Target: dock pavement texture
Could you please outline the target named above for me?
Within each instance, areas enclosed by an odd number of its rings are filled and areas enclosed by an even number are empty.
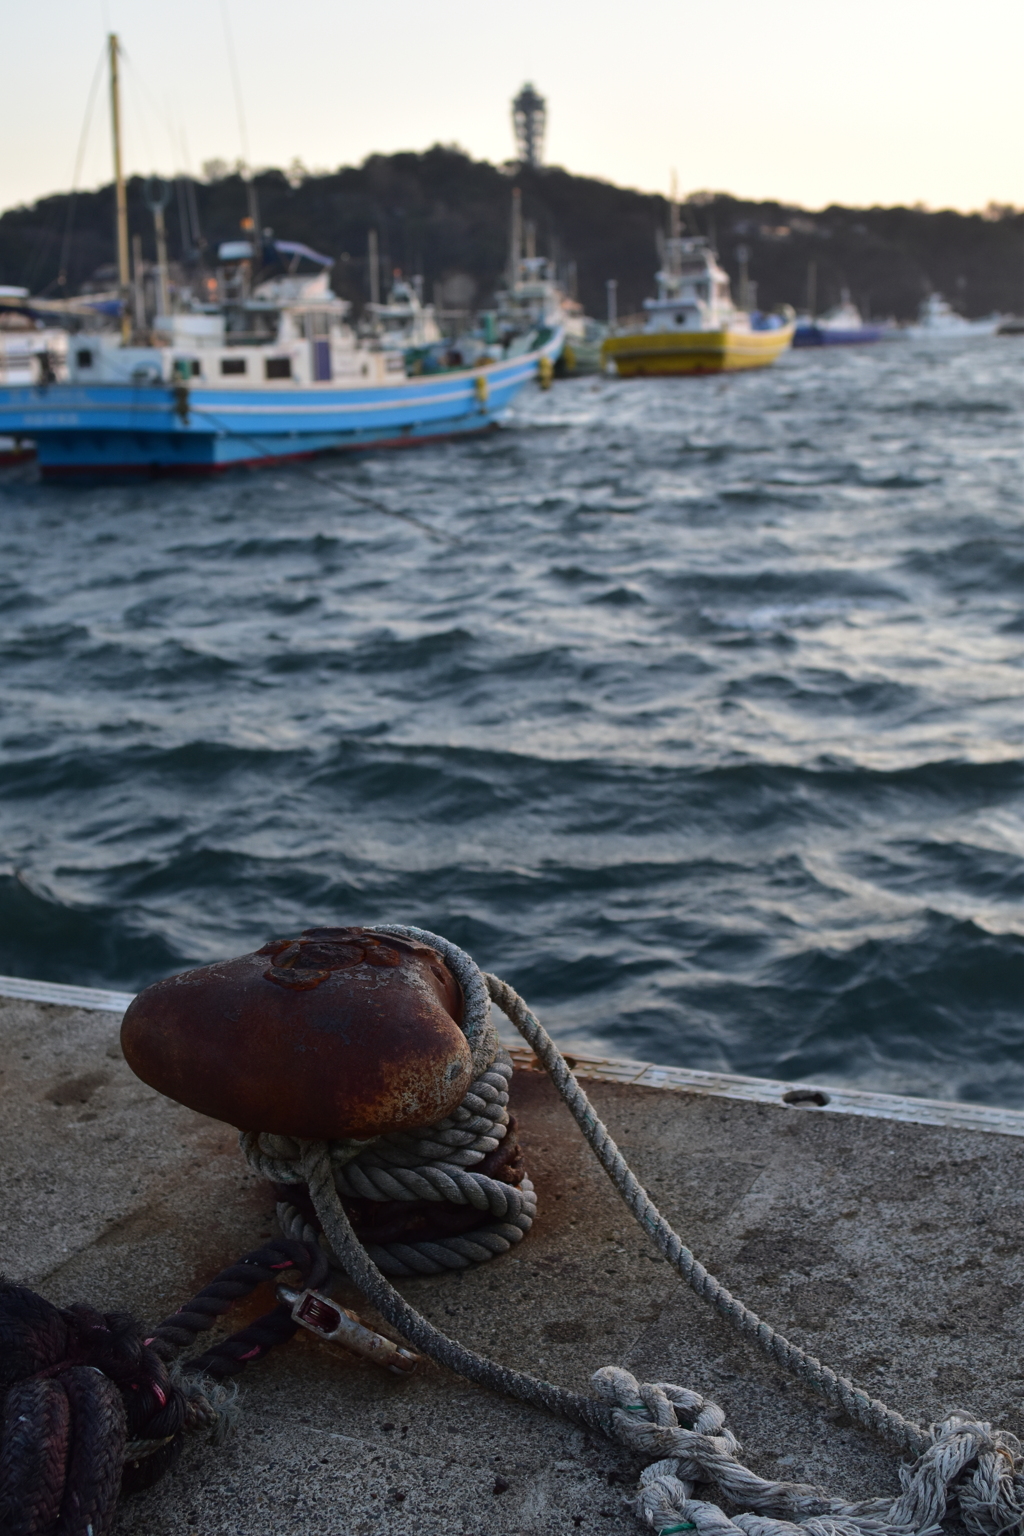
[[[1024,1436],[1024,1367],[1018,1350],[1024,1300],[1024,1137],[599,1080],[586,1088],[637,1174],[683,1238],[734,1292],[792,1338],[920,1423],[960,1407]],[[239,1378],[241,1411],[235,1436],[219,1448],[195,1436],[175,1470],[153,1489],[121,1504],[117,1536],[546,1536],[582,1530],[618,1536],[641,1530],[629,1508],[637,1470],[623,1450],[593,1434],[473,1387],[430,1363],[401,1381],[303,1333]],[[62,1305],[79,1300],[155,1322],[189,1298],[221,1268],[271,1233],[273,1197],[242,1161],[233,1130],[162,1098],[131,1075],[120,1054],[115,1013],[0,997],[0,1270]],[[810,1480],[851,1498],[898,1493],[898,1462],[889,1449],[787,1380],[705,1307],[649,1248],[542,1073],[517,1069],[511,1098],[540,1205],[535,1228],[511,1255],[463,1273],[402,1283],[404,1292],[432,1322],[481,1353],[579,1390],[602,1364],[622,1364],[640,1379],[677,1381],[722,1404],[748,1464],[765,1477]],[[265,1287],[225,1319],[232,1332],[273,1304]],[[354,1291],[337,1297],[374,1320]]]

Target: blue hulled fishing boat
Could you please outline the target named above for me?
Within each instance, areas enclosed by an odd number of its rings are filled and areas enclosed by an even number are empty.
[[[301,457],[328,450],[410,446],[432,439],[478,433],[494,426],[529,379],[547,375],[564,342],[561,333],[541,326],[504,351],[496,347],[473,365],[417,375],[403,353],[357,337],[345,319],[349,306],[328,287],[328,260],[292,243],[278,242],[274,253],[293,269],[244,292],[253,252],[244,241],[221,248],[221,302],[154,319],[149,345],[134,345],[111,333],[83,334],[70,340],[66,381],[0,387],[0,434],[35,441],[43,476],[199,473]],[[304,258],[321,268],[312,276],[300,276],[294,269]]]
[[[361,340],[348,322],[349,305],[328,286],[332,260],[301,244],[262,236],[222,243],[216,276],[205,276],[197,289],[170,301],[162,200],[154,191],[153,208],[157,253],[157,313],[145,313],[144,292],[129,270],[127,198],[120,150],[119,41],[112,33],[109,44],[117,224],[119,331],[83,331],[69,338],[65,378],[46,367],[34,381],[0,386],[0,441],[34,442],[43,477],[207,473],[242,464],[266,464],[331,450],[410,446],[430,440],[482,432],[494,426],[530,378],[548,381],[565,339],[560,328],[540,325],[508,344],[477,348],[471,367],[442,349],[425,364],[422,349],[397,347],[380,326]],[[254,200],[246,227],[259,231]]]

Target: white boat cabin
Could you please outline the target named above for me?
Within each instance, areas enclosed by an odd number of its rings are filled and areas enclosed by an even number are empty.
[[[705,238],[672,236],[664,241],[664,265],[656,274],[657,297],[643,302],[647,318],[644,329],[648,332],[694,331],[699,332],[750,329],[749,316],[733,304],[728,275],[719,265],[714,250]]]
[[[218,252],[223,264],[214,283],[217,303],[197,304],[184,312],[154,317],[151,345],[123,346],[114,333],[73,337],[68,355],[68,379],[80,383],[145,383],[172,382],[236,389],[249,389],[376,384],[405,375],[403,354],[360,343],[347,320],[351,304],[332,293],[326,268],[308,277],[291,271],[249,287],[251,245],[242,241],[223,244]]]
[[[422,278],[416,278],[411,282],[403,279],[400,272],[396,272],[386,303],[370,303],[366,307],[371,333],[379,346],[387,350],[403,352],[408,349],[426,347],[443,341],[443,336],[436,320],[434,305],[422,303]]]
[[[61,380],[66,375],[67,333],[58,328],[46,325],[35,318],[30,308],[29,289],[0,284],[0,384],[9,385],[39,384]]]

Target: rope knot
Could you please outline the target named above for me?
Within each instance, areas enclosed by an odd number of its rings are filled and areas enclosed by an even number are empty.
[[[892,1507],[892,1516],[918,1532],[926,1523],[939,1524],[952,1504],[972,1536],[1021,1536],[1024,1531],[1024,1473],[1021,1468],[1021,1444],[1014,1435],[958,1413],[931,1428],[932,1442],[911,1467],[901,1469],[902,1495]]]
[[[971,1536],[1024,1536],[1024,1481],[1020,1443],[1013,1435],[957,1413],[930,1429],[928,1446],[912,1466],[901,1468],[902,1494],[894,1501],[876,1499],[847,1504],[810,1485],[763,1480],[738,1461],[738,1443],[725,1426],[722,1410],[695,1393],[668,1383],[640,1383],[622,1368],[605,1367],[591,1379],[597,1395],[613,1406],[612,1433],[641,1458],[650,1462],[641,1475],[635,1509],[639,1518],[662,1536],[691,1527],[700,1536],[936,1536],[948,1512],[956,1512]],[[717,1504],[693,1498],[695,1485],[709,1484],[723,1501],[740,1511],[729,1517]]]

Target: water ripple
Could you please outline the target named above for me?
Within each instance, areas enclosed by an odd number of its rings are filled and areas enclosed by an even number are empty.
[[[910,345],[828,356],[792,355],[770,374],[701,381],[580,381],[526,396],[505,432],[487,440],[331,463],[333,479],[433,525],[456,542],[441,546],[291,470],[229,476],[213,484],[48,489],[23,469],[0,475],[0,970],[126,988],[306,923],[400,918],[443,930],[523,989],[563,1041],[669,1062],[1024,1105],[1024,762],[1020,348],[1012,338],[927,354]]]

